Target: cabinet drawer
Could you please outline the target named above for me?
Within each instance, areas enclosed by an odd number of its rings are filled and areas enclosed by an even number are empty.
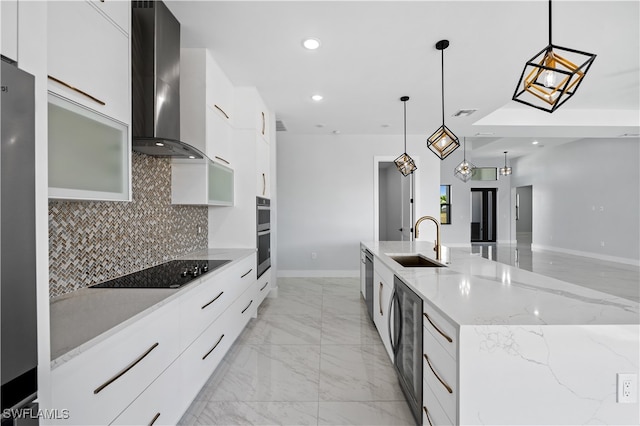
[[[423,323],[425,330],[431,334],[434,338],[449,354],[454,360],[457,359],[457,328],[453,325],[427,303],[423,303]]]
[[[424,381],[423,383],[423,397],[422,420],[422,425],[425,426],[453,425],[454,424],[448,417],[430,388]]]
[[[244,273],[252,269],[254,256],[250,256],[235,265],[210,277],[203,277],[203,281],[186,295],[180,306],[181,326],[180,346],[182,350],[190,345],[209,325],[234,303],[237,298],[250,286],[249,277],[254,278],[251,272],[243,278]]]
[[[423,333],[423,376],[424,380],[440,403],[448,417],[455,421],[457,409],[457,377],[456,362],[440,345],[431,333]]]
[[[177,403],[181,395],[180,380],[180,368],[174,363],[157,378],[112,424],[117,425],[175,425],[180,419],[184,411],[182,406]]]
[[[178,354],[178,310],[176,306],[166,305],[67,362],[52,371],[52,380],[53,406],[69,409],[70,417],[66,423],[77,424],[109,424],[120,413],[174,361]]]
[[[257,306],[260,306],[263,300],[265,299],[272,287],[271,270],[267,270],[257,281]]]
[[[238,334],[237,327],[233,320],[234,317],[230,311],[226,312],[207,328],[180,357],[177,361],[181,372],[180,381],[183,390],[179,403],[185,410],[189,405],[219,364],[233,343]]]

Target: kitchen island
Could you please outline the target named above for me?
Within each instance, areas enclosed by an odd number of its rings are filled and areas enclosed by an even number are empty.
[[[423,423],[482,424],[639,424],[639,402],[617,403],[617,373],[631,373],[637,375],[634,384],[636,391],[640,351],[639,347],[640,319],[638,303],[485,259],[464,249],[450,249],[442,267],[403,267],[389,255],[420,254],[434,259],[433,243],[423,242],[365,242],[360,246],[373,254],[378,265],[389,270],[423,299],[424,317],[424,351],[431,354],[423,367]]]

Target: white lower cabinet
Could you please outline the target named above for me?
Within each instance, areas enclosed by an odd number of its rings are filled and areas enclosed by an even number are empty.
[[[83,425],[106,424],[122,425],[129,424],[176,424],[252,317],[257,316],[257,309],[270,289],[270,273],[265,273],[256,281],[256,255],[252,254],[214,275],[184,289],[183,294],[51,371],[53,406],[69,410],[69,418],[50,423]]]
[[[389,331],[391,324],[391,330],[393,326],[393,311],[390,311],[390,303],[393,292],[394,283],[392,271],[381,263],[378,258],[374,258],[374,281],[373,285],[374,301],[374,322],[388,355],[392,362],[394,358]]]
[[[458,382],[457,344],[458,336],[455,326],[448,321],[425,301],[423,307],[423,405],[430,414],[432,424],[457,424]],[[423,420],[426,415],[423,407]]]
[[[183,413],[175,401],[182,397],[182,386],[180,386],[181,371],[177,363],[174,362],[121,414],[120,414],[112,424],[115,425],[175,425],[180,419]]]
[[[68,409],[70,417],[63,423],[80,425],[97,424],[109,424],[178,357],[178,306],[166,305],[52,370],[53,406]]]
[[[422,420],[422,425],[427,426],[452,425],[454,424],[445,413],[444,409],[443,409],[427,383],[423,381],[423,397]]]

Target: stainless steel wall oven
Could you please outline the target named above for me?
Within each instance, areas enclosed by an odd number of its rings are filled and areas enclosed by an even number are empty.
[[[257,276],[260,277],[265,271],[269,269],[271,265],[270,254],[271,250],[270,239],[270,234],[271,230],[270,223],[270,200],[266,198],[256,197],[256,205],[257,210],[256,214],[257,230]]]

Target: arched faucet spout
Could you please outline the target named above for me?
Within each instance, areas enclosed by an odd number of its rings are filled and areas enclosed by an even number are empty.
[[[435,244],[434,251],[436,251],[436,260],[441,260],[441,253],[440,230],[440,224],[437,219],[431,216],[421,216],[417,221],[414,227],[415,240],[419,235],[419,225],[425,220],[431,220],[436,226],[436,239]]]

